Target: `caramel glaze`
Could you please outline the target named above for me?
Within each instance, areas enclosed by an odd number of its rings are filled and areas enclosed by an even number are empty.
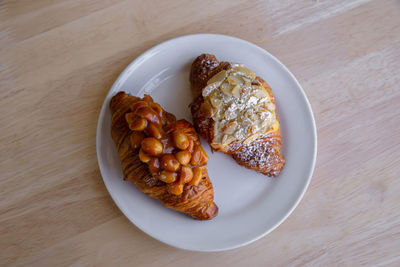
[[[147,164],[151,174],[160,181],[167,184],[170,193],[176,195],[182,194],[184,184],[197,185],[201,178],[201,170],[208,161],[208,157],[201,145],[198,139],[194,139],[185,133],[178,131],[175,127],[177,123],[186,123],[184,120],[176,121],[175,116],[163,110],[159,104],[155,103],[149,95],[145,95],[143,98],[131,105],[130,112],[125,115],[126,121],[131,131],[131,146],[134,151],[139,150],[139,157],[142,162]],[[185,155],[190,155],[190,160],[186,160],[187,164],[181,164],[175,156],[178,151],[187,151]]]
[[[173,115],[165,111],[148,96],[141,98],[130,95],[125,92],[119,92],[110,100],[111,121],[110,125],[111,135],[116,147],[125,181],[133,182],[138,189],[150,197],[158,200],[166,207],[185,214],[199,220],[206,220],[214,218],[218,213],[218,208],[214,201],[214,193],[211,181],[205,163],[207,156],[202,159],[195,168],[191,163],[191,159],[193,151],[202,151],[200,140],[192,124],[184,120],[176,121]],[[183,138],[180,133],[180,140],[186,141],[180,145],[178,150],[172,137],[176,132],[186,134]],[[137,113],[133,111],[132,107],[136,108],[140,106],[152,106],[147,110],[150,114],[144,114],[143,111]],[[146,150],[158,155],[154,156],[144,153],[142,143],[146,138],[155,138],[155,140],[147,141]],[[151,146],[152,142],[158,143],[155,149]],[[150,122],[158,126],[148,128]],[[149,117],[154,111],[158,115]],[[169,174],[167,169],[175,170]],[[169,180],[175,178],[175,183]],[[179,160],[179,165],[177,162],[173,157]],[[186,150],[179,149],[184,147]]]

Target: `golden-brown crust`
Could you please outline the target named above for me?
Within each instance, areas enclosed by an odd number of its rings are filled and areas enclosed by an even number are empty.
[[[246,145],[241,142],[234,142],[228,145],[223,152],[231,155],[237,163],[247,168],[252,169],[269,176],[277,176],[283,168],[285,161],[281,151],[281,137],[280,126],[276,131],[270,132],[265,136],[260,137]],[[200,108],[204,100],[201,94],[202,90],[206,85],[208,80],[221,70],[229,68],[230,64],[226,62],[219,62],[214,55],[206,54],[202,54],[194,60],[191,67],[190,78],[191,87],[194,99],[190,106],[195,127],[199,134],[211,144],[213,139],[213,135],[214,121],[203,114]],[[255,77],[263,86],[267,90],[272,102],[275,106],[275,99],[271,89],[265,81],[259,77]],[[279,121],[277,114],[276,119]]]
[[[191,111],[193,118],[193,122],[198,133],[210,144],[214,137],[213,134],[213,127],[214,121],[210,118],[205,117],[201,111],[200,113],[200,107],[204,100],[202,95],[200,95],[190,104]]]
[[[240,149],[231,154],[232,156],[239,165],[243,165],[247,168],[255,170],[259,172],[273,177],[278,176],[284,165],[285,161],[281,152],[281,137],[280,133],[276,132],[272,132],[264,136],[259,138],[255,140],[249,144],[241,146]]]
[[[208,54],[203,54],[198,57],[195,60],[192,64],[189,80],[190,80],[192,92],[195,98],[201,95],[202,90],[205,86],[210,78],[220,71],[226,69],[230,68],[230,63],[226,62],[219,62],[214,55]]]
[[[160,200],[164,206],[189,215],[196,219],[203,220],[211,219],[216,216],[218,212],[218,208],[213,201],[213,188],[207,172],[206,168],[202,168],[202,181],[196,186],[185,184],[184,189],[182,194],[177,196],[168,192],[166,184],[151,175],[147,165],[141,162],[139,158],[138,153],[132,150],[129,137],[131,132],[125,120],[125,114],[130,112],[130,106],[141,98],[129,95],[123,92],[119,92],[110,100],[110,108],[112,116],[111,123],[111,134],[116,146],[122,165],[122,169],[125,176],[124,180],[133,181],[138,189],[153,198]],[[191,124],[184,120],[180,120],[167,126],[170,130],[174,130],[178,129],[193,138],[195,143],[200,144],[199,138]],[[174,116],[167,113],[166,117]]]

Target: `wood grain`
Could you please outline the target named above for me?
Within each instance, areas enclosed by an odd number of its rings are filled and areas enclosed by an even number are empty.
[[[59,0],[23,1],[2,0],[0,4],[0,216],[0,265],[23,266],[80,266],[320,266],[357,265],[400,266],[400,24],[400,2],[395,0],[277,1],[187,1]],[[179,250],[160,243],[140,231],[126,219],[112,201],[103,183],[98,169],[95,148],[97,118],[105,95],[120,72],[135,58],[153,45],[180,35],[200,32],[221,33],[245,39],[267,49],[291,69],[305,89],[313,108],[317,123],[319,143],[316,169],[309,189],[297,209],[278,229],[262,239],[243,248],[217,253],[198,253]]]

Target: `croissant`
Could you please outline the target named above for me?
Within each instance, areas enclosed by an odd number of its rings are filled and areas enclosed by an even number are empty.
[[[159,104],[155,103],[151,97],[146,94],[142,99],[120,91],[110,100],[111,120],[111,134],[116,146],[122,165],[124,180],[133,182],[139,190],[151,197],[160,200],[164,206],[188,215],[196,219],[203,220],[211,219],[218,214],[218,206],[213,202],[214,196],[212,184],[207,172],[206,165],[208,158],[202,147],[198,136],[193,126],[185,120],[176,121],[175,116],[163,110]]]
[[[213,151],[220,151],[230,155],[239,164],[269,176],[278,176],[284,165],[285,160],[281,152],[281,135],[280,124],[276,109],[275,99],[271,89],[264,80],[242,65],[225,62],[219,62],[214,55],[202,54],[193,61],[189,78],[194,99],[190,106],[196,129],[201,136],[208,141]]]

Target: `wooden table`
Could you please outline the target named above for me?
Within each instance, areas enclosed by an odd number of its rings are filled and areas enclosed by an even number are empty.
[[[0,141],[0,265],[74,266],[219,266],[372,265],[400,266],[400,2],[392,0],[318,1],[186,1],[57,0],[25,1],[2,0],[0,4]],[[305,89],[314,110],[318,129],[318,159],[312,182],[303,200],[291,216],[277,229],[267,236],[245,247],[226,252],[202,253],[184,251],[167,246],[148,236],[128,221],[112,201],[103,183],[97,164],[95,145],[97,119],[104,97],[117,76],[130,62],[147,49],[161,42],[180,35],[200,32],[219,33],[236,36],[261,46],[279,58],[296,76]]]

